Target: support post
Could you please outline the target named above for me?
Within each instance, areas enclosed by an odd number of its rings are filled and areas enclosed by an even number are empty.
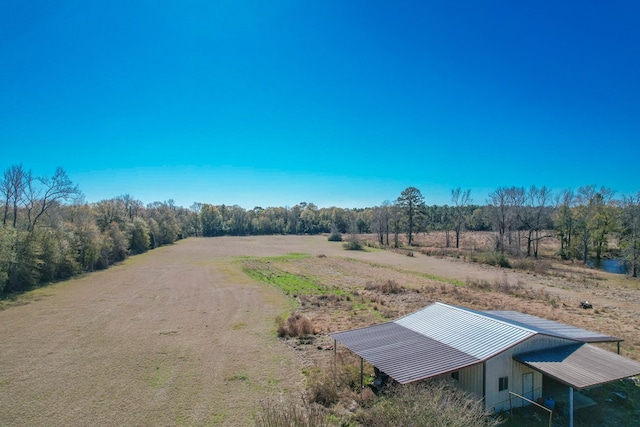
[[[360,361],[360,383],[361,389],[364,388],[363,370],[363,359],[361,356]]]
[[[617,353],[620,354],[620,341],[618,341],[617,344]]]
[[[569,387],[569,410],[570,416],[569,427],[573,427],[574,425],[574,392],[573,387]]]

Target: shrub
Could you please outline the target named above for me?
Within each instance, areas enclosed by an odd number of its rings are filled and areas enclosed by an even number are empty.
[[[278,324],[277,332],[279,337],[305,337],[314,333],[312,322],[306,317],[298,313],[294,313],[285,321],[280,316],[275,320]]]
[[[342,234],[336,231],[334,232],[333,232],[329,235],[328,240],[329,241],[339,242],[343,240],[342,238]]]
[[[291,399],[286,399],[278,402],[271,400],[261,401],[257,411],[254,416],[255,425],[258,427],[326,427],[330,426],[327,415],[322,407],[302,400],[298,402]]]
[[[481,401],[444,382],[427,382],[423,383],[396,386],[386,390],[385,394],[370,408],[365,411],[360,411],[357,416],[359,422],[363,425],[374,427],[399,426],[411,427],[416,426],[496,427],[503,421],[492,418],[489,412],[485,410]]]
[[[309,378],[308,388],[310,393],[310,400],[326,407],[330,407],[339,401],[342,393],[357,390],[360,386],[360,371],[359,358],[350,352],[340,352],[333,363],[329,363],[325,366],[312,372]]]
[[[505,268],[511,268],[510,262],[502,253],[498,252],[490,252],[486,253],[478,255],[477,262],[478,262],[494,266],[499,266]]]
[[[361,242],[355,239],[353,239],[343,244],[344,249],[349,250],[363,250],[363,246]]]

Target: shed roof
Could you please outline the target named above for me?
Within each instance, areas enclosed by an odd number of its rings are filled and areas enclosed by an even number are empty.
[[[337,341],[402,384],[420,380],[458,370],[481,362],[539,333],[581,342],[564,358],[559,350],[520,355],[517,360],[578,389],[624,377],[639,374],[640,370],[635,373],[637,363],[615,354],[592,346],[583,348],[583,342],[619,341],[619,339],[540,318],[512,311],[500,311],[484,312],[438,303],[429,306],[388,323],[342,332],[330,334]],[[537,360],[541,355],[548,357],[549,361]],[[621,367],[617,370],[606,366],[616,364]],[[590,371],[601,372],[591,379]]]
[[[531,315],[515,311],[488,311],[483,312],[488,316],[508,322],[514,325],[519,325],[543,334],[585,342],[617,342],[622,341],[622,339],[592,331],[561,323]]]
[[[579,343],[566,346],[518,355],[514,355],[514,359],[542,373],[578,390],[640,374],[640,363],[622,356],[588,344]]]
[[[470,355],[482,360],[507,348],[535,334],[535,332],[525,327],[508,323],[504,320],[492,318],[479,311],[439,303],[435,303],[422,309],[394,321],[398,325],[403,326],[420,334],[441,342]]]
[[[477,364],[480,360],[457,349],[392,322],[351,331],[332,334],[335,339],[361,357],[402,384],[420,380],[451,371],[458,370],[462,366]]]
[[[436,303],[389,323],[359,329],[331,334],[333,338],[399,382],[404,384],[457,370],[480,362],[534,335],[534,331],[483,315],[481,312],[440,303]]]

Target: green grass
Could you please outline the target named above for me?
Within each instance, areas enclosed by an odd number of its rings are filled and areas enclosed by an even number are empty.
[[[270,264],[271,259],[267,258],[255,258],[242,261],[242,271],[250,277],[260,282],[274,286],[283,290],[284,293],[289,296],[306,295],[320,295],[327,294],[328,290],[324,287],[318,284],[310,278],[286,272],[281,270]]]
[[[242,271],[250,277],[257,281],[279,288],[289,297],[326,295],[331,294],[350,301],[354,301],[352,307],[352,313],[366,312],[381,320],[387,320],[381,312],[374,309],[374,303],[369,300],[354,302],[358,299],[352,292],[333,285],[325,287],[319,279],[312,276],[300,275],[287,272],[275,266],[273,263],[308,258],[309,254],[297,253],[291,253],[284,256],[274,257],[244,257],[237,259],[241,264]],[[283,319],[289,315],[282,315]],[[458,281],[455,285],[461,285]]]
[[[243,322],[241,323],[237,323],[232,325],[232,329],[235,330],[239,330],[243,329],[247,327],[247,324]]]
[[[249,379],[247,375],[243,373],[236,373],[226,378],[227,381],[246,381]]]

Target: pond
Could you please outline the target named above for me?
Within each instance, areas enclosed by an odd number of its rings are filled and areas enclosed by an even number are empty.
[[[626,274],[627,270],[623,260],[613,258],[615,259],[596,259],[588,260],[587,263],[590,267],[602,270],[608,272],[618,274]]]

